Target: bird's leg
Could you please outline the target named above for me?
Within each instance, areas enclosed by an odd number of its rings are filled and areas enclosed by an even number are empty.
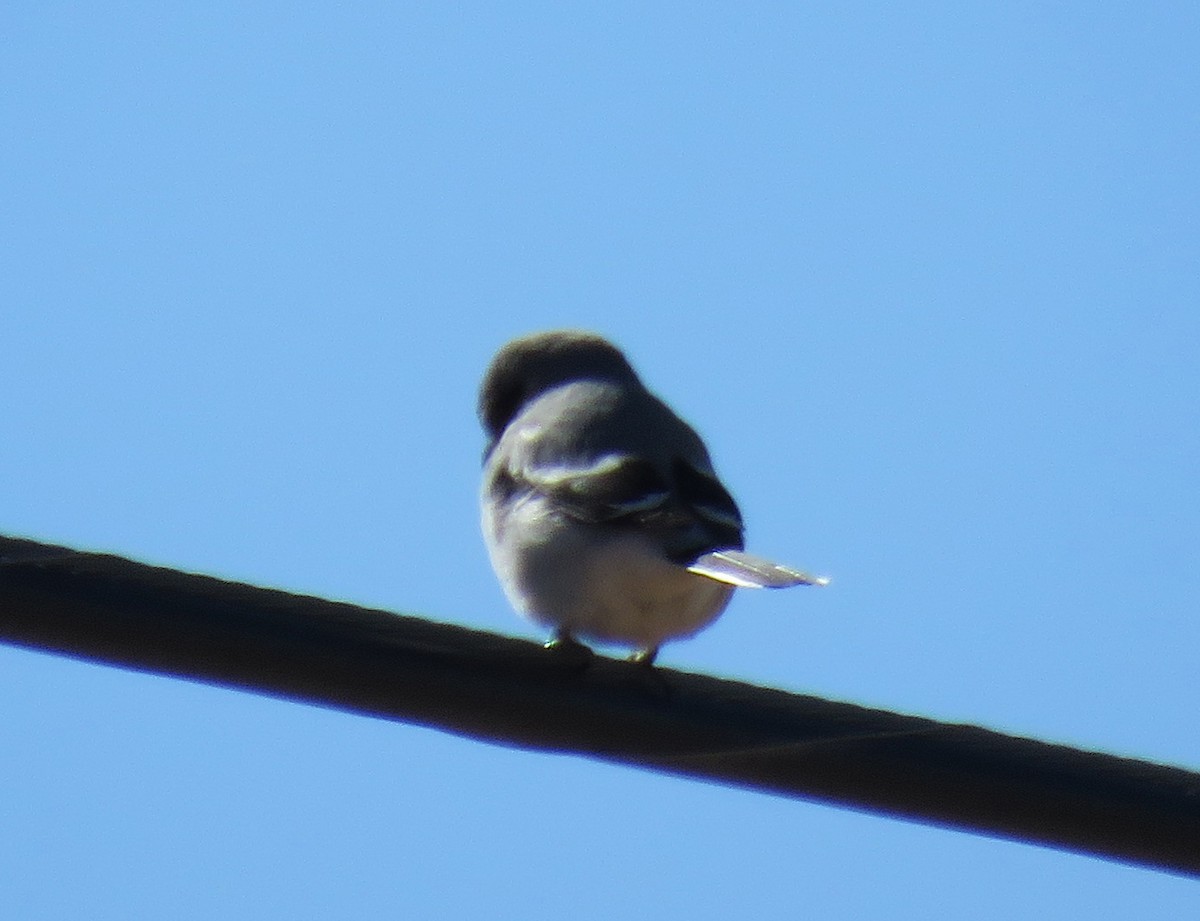
[[[568,629],[558,627],[555,631],[552,639],[544,644],[544,648],[554,651],[558,654],[582,662],[589,662],[595,655],[594,650],[577,640]]]
[[[655,646],[637,651],[630,656],[630,661],[648,667],[652,667],[656,659],[659,650],[659,646]]]

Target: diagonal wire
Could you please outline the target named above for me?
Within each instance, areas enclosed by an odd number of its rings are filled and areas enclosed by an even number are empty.
[[[1097,856],[1200,877],[1200,773],[1011,736],[968,725],[950,724],[710,677],[604,659],[583,660],[546,651],[534,643],[412,617],[150,566],[120,558],[0,536],[0,641],[161,674],[204,681],[373,716],[425,725],[499,744],[570,753]]]

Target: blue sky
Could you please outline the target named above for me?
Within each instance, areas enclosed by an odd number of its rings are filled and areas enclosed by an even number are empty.
[[[8,4],[0,15],[0,182],[1,531],[535,638],[506,606],[478,538],[476,384],[493,351],[514,334],[564,325],[597,329],[624,346],[648,383],[700,429],[747,516],[751,548],[834,576],[829,590],[741,594],[712,630],[663,650],[663,664],[1197,768],[1200,404],[1199,8],[1190,3],[798,8],[787,4],[214,4]],[[1,891],[13,918],[337,918],[358,916],[656,918],[1192,917],[1200,910],[1197,883],[1150,871],[580,760],[493,747],[426,730],[0,646]]]

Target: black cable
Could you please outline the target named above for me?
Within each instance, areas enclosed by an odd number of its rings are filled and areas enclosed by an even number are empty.
[[[132,668],[217,683],[380,717],[408,721],[503,744],[593,757],[1099,856],[1200,877],[1200,773],[919,718],[660,668],[651,669],[608,658],[582,659],[545,650],[534,643],[380,611],[149,566],[116,557],[0,537],[0,641]]]

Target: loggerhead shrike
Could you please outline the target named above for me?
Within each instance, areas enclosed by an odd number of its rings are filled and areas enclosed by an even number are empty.
[[[482,526],[491,562],[510,601],[521,614],[554,630],[554,646],[578,646],[575,636],[634,647],[636,660],[651,664],[662,642],[692,635],[714,621],[727,606],[734,587],[784,587],[828,581],[743,553],[743,523],[736,503],[715,475],[707,450],[696,432],[644,386],[622,352],[599,335],[566,329],[511,340],[495,356],[484,377],[479,396],[479,415],[487,435],[482,491]]]

